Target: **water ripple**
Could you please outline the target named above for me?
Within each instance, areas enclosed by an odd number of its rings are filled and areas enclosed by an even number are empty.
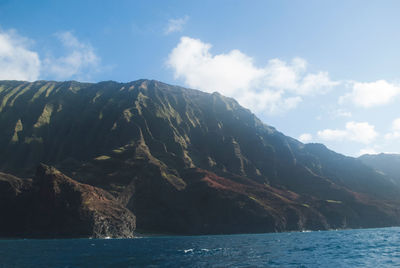
[[[45,240],[0,240],[0,268],[13,267],[308,267],[400,267],[400,228],[391,228],[313,232],[300,232],[265,234],[226,235],[212,236],[183,236],[143,237],[139,239],[111,239],[107,240],[85,239]]]

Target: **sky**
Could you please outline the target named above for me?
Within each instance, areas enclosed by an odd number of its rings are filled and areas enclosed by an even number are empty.
[[[400,5],[400,1],[340,0],[204,0],[200,1],[146,0],[140,1],[116,0],[112,1],[92,0],[49,1],[0,0],[0,80],[71,80],[97,82],[107,80],[126,82],[141,79],[153,79],[168,83],[197,89],[211,93],[217,91],[236,100],[254,113],[265,123],[275,127],[280,131],[305,143],[314,142],[323,143],[330,149],[349,156],[358,156],[365,153],[400,153]]]

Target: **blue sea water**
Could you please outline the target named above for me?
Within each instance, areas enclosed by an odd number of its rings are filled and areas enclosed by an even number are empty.
[[[337,267],[400,267],[400,227],[391,228],[310,232],[299,232],[258,234],[199,236],[167,236],[147,237],[131,239],[63,239],[41,240],[28,239],[12,240],[0,240],[0,267]]]

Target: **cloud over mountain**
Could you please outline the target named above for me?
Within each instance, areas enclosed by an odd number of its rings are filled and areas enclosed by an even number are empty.
[[[225,95],[236,98],[241,104],[258,112],[265,112],[274,113],[294,108],[301,102],[303,97],[306,96],[324,93],[339,83],[331,80],[327,72],[307,73],[307,61],[301,58],[295,58],[288,62],[278,59],[270,59],[265,66],[259,67],[254,64],[253,58],[236,49],[228,52],[214,55],[210,52],[212,45],[189,37],[182,37],[179,43],[171,52],[167,61],[167,65],[174,70],[175,78],[183,80],[186,85],[208,92],[217,91]]]
[[[391,128],[391,132],[390,132],[385,135],[385,139],[387,140],[391,140],[398,139],[400,138],[400,118],[395,118],[397,119],[393,120]]]
[[[389,103],[393,101],[395,97],[400,94],[400,85],[390,83],[384,80],[379,80],[374,82],[351,82],[352,91],[344,95],[339,98],[339,103],[344,103],[348,100],[356,106],[364,108],[369,108],[377,106],[381,106]]]
[[[32,41],[17,34],[15,30],[6,31],[0,30],[0,80],[25,80],[32,81],[38,79],[40,71],[41,63],[38,53],[30,49]]]
[[[59,57],[52,57],[46,58],[44,62],[45,70],[53,77],[57,79],[67,79],[73,77],[87,77],[91,72],[95,72],[99,67],[100,62],[100,58],[96,54],[93,47],[90,44],[81,42],[74,36],[72,32],[68,31],[66,32],[62,32],[55,34],[65,49],[67,53],[66,55]]]
[[[5,31],[0,29],[0,80],[19,80],[32,81],[45,78],[56,79],[71,79],[90,80],[90,75],[99,70],[101,60],[99,56],[95,53],[95,49],[88,43],[81,42],[71,31],[56,33],[56,36],[62,44],[62,52],[65,52],[65,55],[58,57],[53,56],[50,52],[47,57],[43,57],[39,52],[32,48],[34,41],[20,35],[14,30]]]
[[[375,140],[378,134],[375,130],[375,126],[372,125],[367,122],[358,122],[350,121],[352,122],[347,122],[344,129],[326,129],[316,132],[319,138],[324,141],[340,141],[347,140],[361,143],[368,144]]]

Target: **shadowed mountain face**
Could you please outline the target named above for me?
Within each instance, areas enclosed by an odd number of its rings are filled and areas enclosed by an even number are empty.
[[[368,154],[360,156],[359,159],[365,164],[373,168],[378,172],[390,178],[392,182],[400,186],[400,154],[382,154],[384,153],[376,155],[370,155]]]
[[[0,82],[0,151],[0,171],[23,177],[30,177],[39,162],[53,165],[67,175],[81,182],[99,187],[109,192],[136,215],[138,229],[148,231],[182,233],[225,233],[281,231],[285,230],[370,227],[396,225],[400,224],[400,213],[397,208],[400,198],[400,188],[386,176],[356,159],[338,154],[319,144],[303,144],[264,124],[248,110],[242,107],[234,100],[216,93],[210,94],[147,80],[140,80],[129,83],[103,82],[95,84],[71,82],[57,82],[39,81],[34,83],[11,81]]]

